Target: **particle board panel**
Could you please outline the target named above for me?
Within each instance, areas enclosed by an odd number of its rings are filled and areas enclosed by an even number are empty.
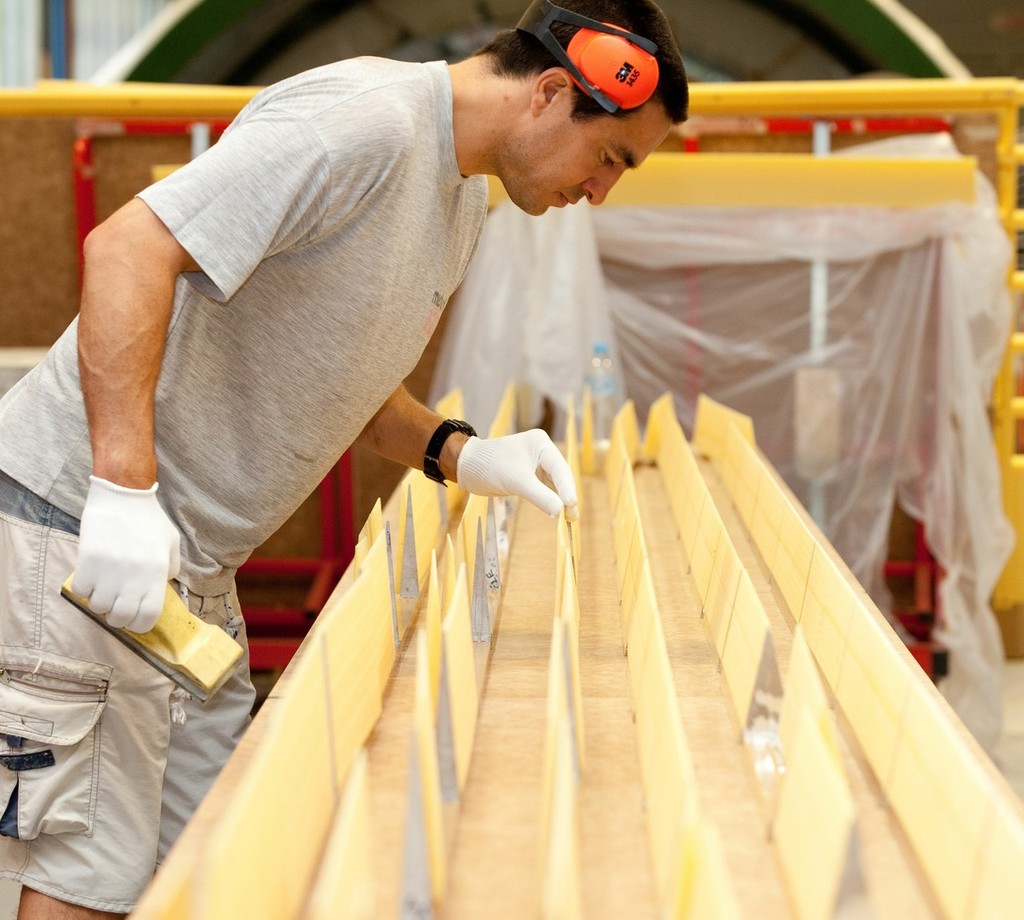
[[[0,346],[50,347],[78,313],[79,299],[76,229],[73,208],[64,204],[74,201],[70,161],[75,132],[72,118],[5,118],[0,121],[0,214],[4,215],[0,229]]]

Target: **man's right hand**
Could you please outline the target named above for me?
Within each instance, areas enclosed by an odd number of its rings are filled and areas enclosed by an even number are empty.
[[[153,628],[162,610],[168,581],[180,571],[180,536],[156,499],[157,483],[145,490],[127,488],[90,475],[90,487],[81,520],[79,554],[72,586],[73,593],[88,600],[91,610],[106,615],[109,624],[143,634]]]

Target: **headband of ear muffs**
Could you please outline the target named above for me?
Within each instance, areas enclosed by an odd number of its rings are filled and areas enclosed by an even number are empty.
[[[603,23],[555,5],[548,0],[535,0],[518,23],[517,29],[535,36],[570,74],[577,86],[610,113],[638,107],[650,98],[658,84],[657,46],[650,40],[611,24]],[[581,27],[564,50],[549,28],[556,21]]]

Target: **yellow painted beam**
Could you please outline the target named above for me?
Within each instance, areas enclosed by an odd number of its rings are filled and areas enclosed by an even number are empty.
[[[801,115],[902,114],[944,112],[990,111],[1021,104],[1021,82],[1011,78],[977,78],[969,80],[925,79],[795,81],[731,83],[696,83],[690,87],[691,112],[695,115]],[[131,115],[187,114],[202,117],[232,117],[260,88],[131,82],[111,85],[100,85],[64,80],[43,80],[31,89],[11,89],[0,92],[0,115],[30,116]]]
[[[909,79],[822,81],[793,81],[693,84],[690,95],[691,111],[694,115],[740,115],[744,114],[834,116],[857,114],[905,114],[939,112],[949,113],[998,109],[1015,104],[1020,85],[1014,78],[986,78],[966,80],[936,79]]]
[[[819,207],[828,206],[922,207],[952,201],[974,202],[976,160],[972,157],[944,160],[820,157],[807,154],[703,154],[696,156],[666,153],[653,155],[638,170],[625,174],[606,199],[608,204],[650,206]]]
[[[902,208],[923,207],[953,201],[974,203],[976,160],[972,157],[944,160],[850,157],[816,157],[810,154],[704,153],[698,155],[653,153],[638,170],[627,172],[610,192],[604,204],[614,206],[717,207],[827,207],[852,206]],[[499,181],[489,176],[489,200],[492,207],[507,198]]]
[[[0,117],[103,117],[120,118],[187,117],[191,119],[231,119],[255,95],[259,87],[206,86],[202,85],[130,83],[102,85],[62,80],[45,80],[28,89],[6,89],[0,92]]]

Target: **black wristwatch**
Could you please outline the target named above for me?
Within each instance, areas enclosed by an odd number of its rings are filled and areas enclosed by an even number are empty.
[[[423,471],[426,477],[443,485],[445,484],[445,478],[440,468],[439,461],[443,447],[450,435],[455,432],[461,432],[471,437],[478,435],[475,429],[465,421],[456,419],[446,419],[435,430],[429,441],[424,455],[423,466]]]

